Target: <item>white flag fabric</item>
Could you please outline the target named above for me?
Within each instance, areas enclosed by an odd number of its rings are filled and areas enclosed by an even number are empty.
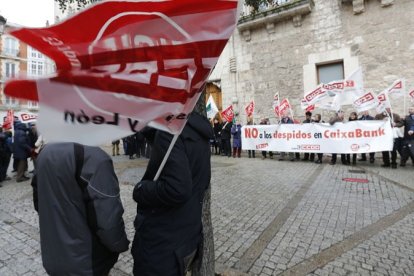
[[[378,106],[378,102],[377,97],[371,92],[367,92],[369,93],[366,93],[362,96],[356,99],[353,103],[354,108],[359,112],[361,112],[376,108]]]
[[[376,108],[376,111],[379,113],[385,112],[386,110],[391,108],[391,104],[389,100],[389,98],[387,94],[387,91],[383,91],[377,95],[378,104]]]
[[[405,80],[403,79],[399,79],[395,81],[394,82],[387,90],[386,90],[388,94],[389,95],[397,97],[403,97],[406,91],[405,82]]]
[[[210,119],[214,118],[215,116],[218,112],[219,111],[216,105],[212,96],[213,95],[210,95],[206,105],[207,117]]]
[[[364,86],[362,70],[361,68],[358,68],[344,80],[344,87],[342,92],[337,94],[335,100],[336,104],[344,105],[353,104],[356,98],[357,98],[361,97],[364,93]]]

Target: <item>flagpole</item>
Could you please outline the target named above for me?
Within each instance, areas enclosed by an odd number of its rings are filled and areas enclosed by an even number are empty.
[[[404,115],[406,114],[406,93],[404,93],[404,99],[403,103]]]
[[[181,132],[180,130],[180,133],[175,134],[164,157],[162,162],[159,167],[157,172],[154,178],[154,181],[156,181],[158,180],[163,169],[173,148]]]

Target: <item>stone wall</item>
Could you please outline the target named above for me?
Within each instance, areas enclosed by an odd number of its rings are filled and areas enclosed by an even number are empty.
[[[300,101],[305,91],[309,91],[317,85],[316,64],[338,60],[344,60],[344,72],[346,77],[359,66],[363,69],[365,88],[378,92],[390,85],[398,78],[405,77],[409,88],[414,88],[414,0],[383,1],[375,0],[366,1],[314,0],[314,5],[310,13],[299,18],[288,19],[269,25],[254,28],[247,34],[237,30],[229,42],[212,76],[216,79],[220,79],[223,98],[223,107],[233,104],[243,124],[246,120],[244,108],[253,98],[256,104],[255,122],[264,116],[270,118],[272,123],[276,121],[272,109],[272,101],[274,93],[279,92],[281,98],[288,97],[294,108],[295,117],[302,120],[304,112],[300,109]],[[392,99],[394,111],[403,114],[404,105],[402,99]],[[315,113],[322,113],[325,120],[330,116],[329,112],[316,109]],[[346,111],[352,110],[352,106],[345,106]],[[409,99],[406,106],[410,105]]]

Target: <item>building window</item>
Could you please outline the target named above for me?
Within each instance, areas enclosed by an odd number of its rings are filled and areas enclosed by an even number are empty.
[[[27,102],[27,107],[30,108],[38,108],[38,102],[30,101]]]
[[[43,73],[44,63],[40,61],[30,61],[30,75],[33,76],[39,76],[43,75]]]
[[[6,79],[15,77],[16,69],[15,71],[16,67],[14,63],[5,63],[5,70],[6,68],[5,75]]]
[[[6,55],[17,56],[18,54],[18,44],[16,40],[16,39],[8,37],[6,38],[5,39],[5,43],[3,51]]]
[[[344,78],[344,66],[343,61],[338,62],[318,65],[317,66],[317,77],[318,83],[328,83],[332,81],[341,80],[345,79]]]
[[[11,97],[5,96],[5,105],[10,106],[17,106],[19,103],[17,99]]]

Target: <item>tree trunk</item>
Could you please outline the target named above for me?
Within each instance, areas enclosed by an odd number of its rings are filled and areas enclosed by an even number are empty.
[[[203,246],[201,249],[202,258],[196,259],[194,263],[192,272],[192,276],[211,276],[215,275],[215,264],[214,245],[213,230],[211,218],[211,184],[205,193],[203,201],[202,214],[203,236]],[[206,109],[206,93],[205,88],[194,109],[194,111],[207,118]]]
[[[192,276],[210,276],[215,275],[215,262],[214,247],[213,230],[211,218],[211,211],[210,207],[211,197],[211,185],[206,192],[203,202],[202,215],[203,232],[203,236],[202,259],[198,258],[195,262],[193,267]]]

